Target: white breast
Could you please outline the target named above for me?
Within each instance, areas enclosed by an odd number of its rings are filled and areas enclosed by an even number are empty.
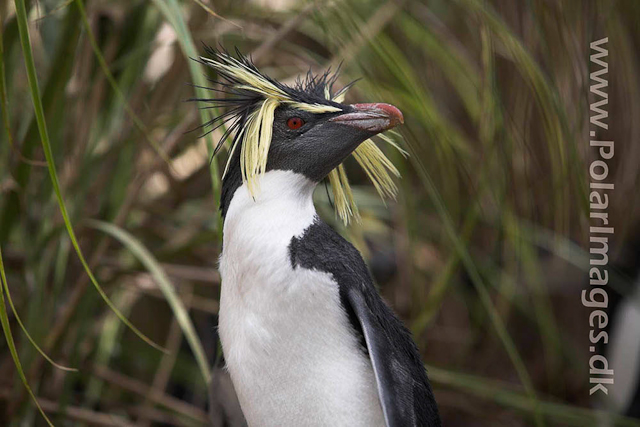
[[[314,184],[303,176],[289,171],[269,171],[260,182],[260,190],[254,202],[244,185],[237,190],[226,213],[223,248],[220,265],[222,280],[219,320],[219,332],[227,365],[244,413],[250,426],[380,426],[384,424],[371,363],[362,351],[339,301],[338,287],[330,274],[291,266],[288,249],[292,237],[301,235],[314,220],[316,214],[312,200]]]

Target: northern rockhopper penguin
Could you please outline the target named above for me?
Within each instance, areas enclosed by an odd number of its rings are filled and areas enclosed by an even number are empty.
[[[312,199],[314,188],[329,176],[338,213],[344,220],[358,214],[342,163],[352,153],[382,195],[394,195],[396,188],[390,176],[398,171],[370,138],[403,123],[402,113],[394,106],[382,103],[344,105],[343,100],[348,86],[334,93],[335,74],[308,75],[290,87],[261,73],[247,57],[207,48],[207,56],[198,60],[216,71],[215,99],[197,99],[225,110],[209,124],[214,128],[228,124],[216,151],[229,139],[229,159],[224,170],[220,205],[224,221],[220,274],[222,279],[219,316],[219,334],[228,370],[249,426],[405,426],[441,426],[437,407],[421,358],[410,334],[378,294],[360,252],[318,217]]]

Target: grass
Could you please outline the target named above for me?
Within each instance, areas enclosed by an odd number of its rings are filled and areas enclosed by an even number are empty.
[[[226,152],[210,161],[219,130],[202,138],[202,130],[187,132],[209,121],[217,113],[183,100],[208,96],[207,72],[196,61],[203,43],[254,52],[259,66],[276,78],[291,81],[298,73],[343,63],[341,84],[363,77],[349,93],[347,102],[390,102],[402,109],[407,123],[400,129],[409,157],[387,152],[402,174],[398,201],[381,202],[354,161],[346,165],[363,221],[345,228],[333,213],[323,187],[314,195],[320,215],[357,245],[372,268],[384,296],[411,328],[427,363],[446,425],[592,425],[609,414],[588,396],[588,321],[576,296],[585,282],[588,215],[587,72],[588,42],[605,30],[610,34],[610,61],[611,103],[610,127],[616,135],[615,193],[609,211],[617,233],[611,262],[617,265],[615,291],[625,292],[635,271],[623,264],[638,236],[638,151],[633,147],[639,94],[636,46],[640,40],[633,18],[638,9],[632,2],[509,2],[505,0],[405,1],[380,0],[294,3],[175,0],[91,2],[17,0],[0,4],[0,99],[3,131],[0,136],[0,235],[2,286],[0,317],[6,342],[0,345],[0,367],[13,374],[0,381],[0,424],[82,424],[95,417],[107,423],[203,425],[208,385],[219,346],[215,334],[220,283],[216,268],[221,246],[220,175]],[[640,425],[632,419],[615,418],[614,425]],[[46,361],[56,364],[77,367],[78,372],[67,372]]]

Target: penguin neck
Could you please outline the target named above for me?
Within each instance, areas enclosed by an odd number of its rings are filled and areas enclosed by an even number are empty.
[[[288,170],[269,169],[270,165],[267,165],[267,172],[256,179],[254,194],[248,194],[248,188],[247,183],[243,182],[240,164],[240,149],[234,151],[229,168],[224,176],[222,183],[220,202],[220,208],[223,219],[226,221],[230,207],[235,198],[239,196],[243,203],[234,203],[234,205],[241,204],[247,208],[254,208],[258,205],[281,203],[292,203],[294,207],[296,202],[304,204],[312,204],[312,195],[317,183],[300,173]],[[233,210],[238,214],[238,209]]]
[[[313,203],[313,194],[316,184],[304,175],[292,171],[280,170],[270,170],[256,180],[254,193],[250,192],[246,183],[238,182],[229,185],[235,185],[235,190],[224,210],[224,241],[226,242],[239,236],[260,235],[266,238],[267,233],[272,238],[285,239],[287,245],[292,237],[302,234],[306,228],[315,221],[316,213]]]

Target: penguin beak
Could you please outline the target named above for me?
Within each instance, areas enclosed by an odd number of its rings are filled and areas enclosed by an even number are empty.
[[[339,115],[329,119],[329,121],[342,124],[376,134],[393,128],[399,124],[403,124],[404,120],[402,112],[394,106],[386,103],[368,103],[364,104],[351,104],[353,111],[348,113]]]

